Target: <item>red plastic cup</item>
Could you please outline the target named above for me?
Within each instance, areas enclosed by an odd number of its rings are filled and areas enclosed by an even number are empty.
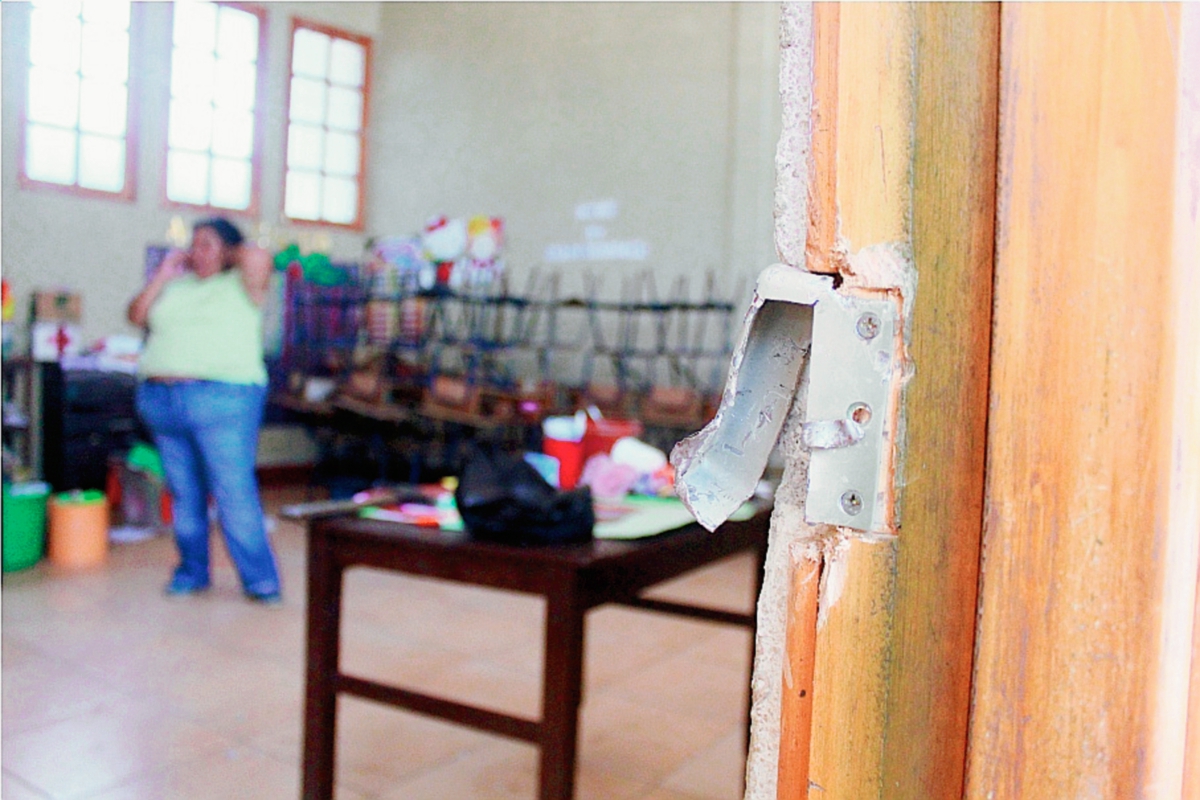
[[[559,488],[566,490],[574,488],[577,484],[582,472],[584,450],[582,441],[570,441],[547,438],[543,438],[543,453],[559,460]]]

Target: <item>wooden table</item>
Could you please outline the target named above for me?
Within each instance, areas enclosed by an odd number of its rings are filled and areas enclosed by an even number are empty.
[[[598,540],[577,546],[515,547],[473,541],[464,534],[346,516],[314,520],[309,525],[306,696],[304,739],[303,797],[309,800],[331,800],[334,786],[337,695],[342,692],[536,744],[540,749],[540,800],[570,800],[573,796],[584,649],[584,616],[587,611],[608,602],[753,628],[756,615],[640,597],[645,589],[744,550],[755,551],[759,589],[766,548],[769,513],[763,512],[744,522],[729,522],[712,534],[693,524],[665,534],[638,540]],[[539,595],[547,600],[541,720],[529,720],[352,676],[339,671],[340,621],[344,570],[359,565]]]

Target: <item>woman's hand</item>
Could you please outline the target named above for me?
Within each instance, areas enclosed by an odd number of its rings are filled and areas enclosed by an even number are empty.
[[[168,253],[148,281],[142,290],[130,303],[127,309],[127,318],[134,326],[145,327],[150,309],[166,285],[186,273],[190,268],[189,254],[185,251],[176,249]]]
[[[237,248],[236,261],[243,284],[247,293],[256,304],[261,305],[265,302],[274,265],[272,256],[264,249],[254,244],[244,243]]]

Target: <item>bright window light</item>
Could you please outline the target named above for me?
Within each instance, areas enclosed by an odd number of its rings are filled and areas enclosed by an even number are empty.
[[[133,186],[128,176],[129,144],[128,134],[131,3],[126,0],[37,0],[29,5],[29,57],[23,127],[22,180],[132,197]]]
[[[370,43],[368,39],[296,20],[293,34],[287,138],[284,211],[287,218],[355,227],[361,225],[362,158],[367,98],[367,70]]]
[[[25,174],[31,180],[70,186],[76,183],[76,164],[78,148],[78,135],[76,131],[54,127],[30,124],[27,130],[25,158]]]
[[[256,107],[260,68],[259,50],[263,21],[258,13],[239,7],[200,0],[173,3],[171,78],[171,97],[168,115],[167,198],[171,202],[238,211],[250,211],[257,205],[256,164]]]

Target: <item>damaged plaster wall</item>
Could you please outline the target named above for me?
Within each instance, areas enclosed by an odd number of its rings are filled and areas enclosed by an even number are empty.
[[[808,478],[809,455],[801,444],[801,431],[805,414],[804,399],[807,395],[808,367],[806,362],[777,448],[785,466],[776,494],[762,588],[757,607],[756,647],[751,690],[752,701],[750,743],[745,776],[746,800],[765,800],[776,797],[787,623],[787,609],[793,547],[812,540],[816,532],[805,522],[804,503]],[[780,34],[780,89],[783,123],[776,154],[775,225],[775,248],[782,263],[800,269],[804,268],[808,218],[807,195],[810,151],[813,61],[813,9],[811,3],[784,3],[781,9]]]
[[[781,263],[804,269],[808,221],[808,178],[811,147],[811,123],[813,56],[813,11],[811,3],[784,3],[781,8],[779,85],[782,107],[782,127],[775,157],[776,179],[774,206],[775,230],[775,247]]]

